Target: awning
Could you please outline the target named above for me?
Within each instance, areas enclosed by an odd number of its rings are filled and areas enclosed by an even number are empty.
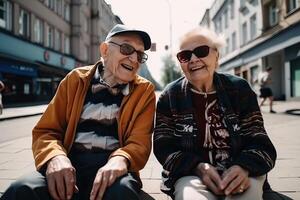
[[[222,71],[226,71],[239,66],[243,64],[251,62],[279,51],[296,44],[300,42],[300,23],[291,26],[283,30],[272,37],[247,50],[243,52],[237,56],[225,62],[220,65],[220,70]]]
[[[37,71],[35,67],[26,64],[16,63],[11,63],[3,61],[0,61],[0,72],[7,73],[8,73],[25,76],[36,77],[37,77]]]

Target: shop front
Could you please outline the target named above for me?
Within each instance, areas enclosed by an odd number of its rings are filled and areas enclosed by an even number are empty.
[[[67,72],[66,70],[61,70],[51,67],[35,63],[21,62],[16,60],[12,60],[6,59],[1,58],[0,63],[0,79],[5,85],[5,89],[2,93],[3,97],[3,101],[4,107],[19,106],[36,104],[43,103],[48,103],[53,97],[60,82]]]
[[[36,66],[19,62],[14,62],[7,60],[0,59],[0,77],[2,81],[5,85],[5,89],[2,93],[3,97],[3,102],[4,106],[14,104],[18,104],[22,103],[31,102],[35,100],[34,89],[35,84],[35,80],[38,74],[37,71]]]

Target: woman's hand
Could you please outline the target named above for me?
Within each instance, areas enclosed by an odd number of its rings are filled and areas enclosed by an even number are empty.
[[[216,169],[211,165],[207,163],[199,163],[195,169],[194,171],[196,174],[196,175],[200,177],[204,185],[205,185],[215,194],[219,195],[223,195],[224,194],[223,189],[221,186],[222,182],[221,178],[218,173]]]
[[[224,191],[225,195],[235,194],[242,193],[250,187],[250,181],[248,176],[249,172],[241,167],[237,165],[234,165],[224,172],[222,176],[222,184]]]

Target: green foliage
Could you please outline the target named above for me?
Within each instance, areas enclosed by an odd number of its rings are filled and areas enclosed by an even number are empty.
[[[179,66],[177,66],[174,60],[173,60],[171,55],[167,55],[162,59],[164,64],[163,71],[162,81],[165,87],[168,83],[169,83],[177,79],[182,76],[182,74]]]

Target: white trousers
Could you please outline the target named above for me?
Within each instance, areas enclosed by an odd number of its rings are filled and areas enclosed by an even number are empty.
[[[175,198],[175,200],[218,200],[219,197],[215,195],[209,190],[207,188],[202,182],[200,178],[196,176],[186,176],[177,180],[177,181],[174,186],[175,188],[174,194]],[[266,178],[265,174],[264,176],[256,177],[251,177],[250,180],[251,183],[249,188],[244,192],[240,194],[232,195],[228,196],[223,199],[228,200],[262,200],[263,190],[263,185]]]

